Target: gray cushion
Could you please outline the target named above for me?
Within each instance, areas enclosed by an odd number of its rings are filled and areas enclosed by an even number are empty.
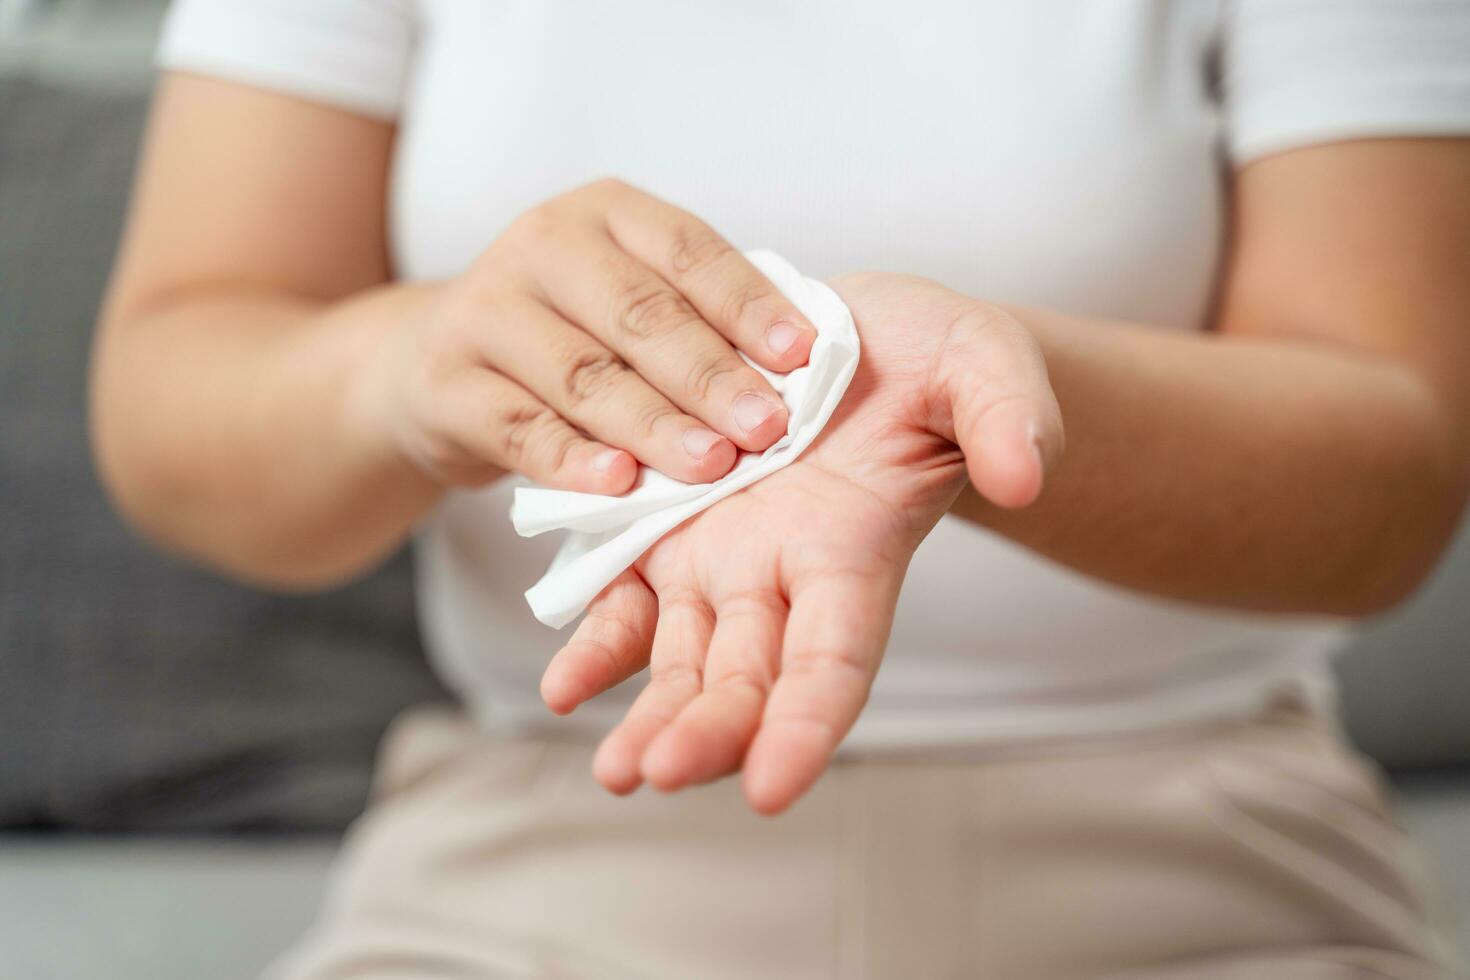
[[[1384,764],[1399,769],[1445,766],[1470,766],[1470,636],[1470,524],[1462,525],[1458,538],[1426,587],[1401,609],[1368,625],[1340,664],[1344,707],[1350,732],[1359,746]]]
[[[405,556],[349,588],[313,597],[271,597],[152,554],[123,528],[96,485],[87,450],[84,407],[86,364],[93,319],[119,230],[132,162],[145,110],[142,98],[79,94],[8,79],[0,87],[0,826],[131,829],[337,828],[356,814],[364,799],[374,745],[390,717],[410,703],[444,696],[425,666],[417,638]]]

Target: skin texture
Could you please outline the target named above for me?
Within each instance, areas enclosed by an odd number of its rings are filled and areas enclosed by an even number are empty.
[[[745,791],[755,809],[772,814],[785,807],[814,781],[862,708],[886,644],[897,598],[912,553],[969,481],[1000,507],[1025,507],[1041,493],[1046,465],[1062,453],[1061,417],[1036,343],[1011,316],[919,278],[872,274],[834,282],[853,310],[863,343],[863,356],[845,398],[821,435],[798,461],[693,518],[659,541],[635,567],[600,596],[570,642],[549,665],[542,693],[553,710],[564,711],[650,665],[650,681],[623,722],[602,744],[593,770],[613,792],[630,792],[645,779],[667,791],[734,772],[747,752]]]
[[[1075,569],[1149,593],[1238,608],[1360,616],[1382,611],[1409,596],[1433,566],[1460,516],[1470,470],[1470,139],[1400,139],[1327,144],[1266,157],[1245,167],[1234,179],[1227,259],[1212,332],[1202,335],[1086,320],[1049,311],[1012,309],[1041,344],[1067,422],[1070,448],[1042,500],[1025,511],[1003,511],[966,492],[955,511]]]
[[[1205,335],[995,306],[914,279],[882,277],[843,281],[869,351],[868,389],[808,454],[779,475],[711,509],[649,553],[619,600],[630,625],[620,666],[600,678],[564,653],[547,679],[547,699],[560,711],[654,657],[685,676],[657,713],[666,719],[730,670],[746,700],[735,722],[679,727],[687,736],[619,731],[597,766],[615,790],[640,777],[672,787],[746,766],[747,793],[764,813],[787,806],[815,776],[866,694],[907,554],[944,506],[1071,567],[1130,588],[1228,607],[1360,615],[1385,609],[1415,589],[1448,541],[1470,481],[1470,147],[1465,140],[1391,140],[1334,143],[1263,158],[1231,176],[1231,225],[1213,329]],[[362,572],[394,547],[455,480],[490,479],[510,458],[465,475],[404,433],[426,434],[425,416],[476,424],[469,413],[424,397],[435,381],[388,370],[394,364],[453,364],[472,334],[495,326],[464,311],[500,289],[492,259],[470,287],[397,283],[387,257],[384,206],[393,127],[343,112],[221,82],[175,75],[165,81],[149,136],[126,239],[100,323],[92,382],[93,439],[100,472],[125,516],[160,545],[248,580],[285,588],[318,588]],[[1066,447],[1041,429],[1042,465],[1027,462],[1028,413],[1047,399],[1008,399],[975,431],[954,424],[996,393],[945,380],[965,357],[940,357],[938,378],[921,367],[955,323],[1002,325],[1019,387],[1042,365],[1066,425]],[[828,591],[847,617],[802,618],[800,585]],[[769,613],[727,616],[749,632],[722,639],[714,623],[745,591]],[[739,562],[706,565],[734,543],[753,550],[758,582],[738,583]],[[663,254],[705,256],[684,270],[709,269],[723,252],[687,241]],[[803,554],[749,532],[802,533]],[[793,767],[765,765],[783,738],[796,747]],[[540,212],[527,235],[578,224]],[[778,518],[754,505],[778,492],[791,513]],[[881,358],[890,333],[911,341]],[[624,254],[655,251],[626,239]]]
[[[746,259],[699,219],[615,179],[600,180],[533,207],[506,229],[463,274],[443,284],[388,285],[357,295],[390,278],[383,249],[388,126],[203,78],[172,77],[163,84],[114,287],[105,308],[96,361],[97,447],[104,475],[136,518],[168,541],[188,548],[230,501],[229,481],[258,491],[263,478],[239,470],[276,461],[251,438],[295,431],[287,446],[326,454],[324,466],[293,460],[327,482],[320,494],[331,503],[382,527],[368,538],[368,555],[388,547],[442,485],[479,486],[514,469],[554,487],[619,495],[633,486],[639,461],[683,481],[708,482],[730,470],[738,450],[761,451],[785,434],[787,415],[779,396],[735,349],[769,370],[789,371],[805,363],[815,334],[810,324]],[[277,548],[302,547],[277,533],[268,498],[266,519],[225,544],[228,568],[285,561]],[[351,545],[345,555],[313,554],[287,574],[310,581],[363,557]],[[236,430],[216,458],[187,462],[206,432]],[[215,140],[193,138],[225,117],[240,123]],[[324,535],[294,523],[309,551]],[[277,483],[265,495],[298,499],[303,493]],[[283,399],[281,416],[261,400],[266,392]],[[237,553],[252,537],[265,555]],[[193,326],[203,320],[214,326],[205,340]],[[382,504],[359,492],[370,486]]]
[[[365,389],[377,402],[378,429],[392,432],[409,459],[446,483],[479,485],[513,468],[549,485],[608,494],[626,493],[636,478],[638,461],[686,482],[709,482],[729,471],[739,450],[760,451],[786,433],[786,408],[765,379],[737,356],[726,335],[765,367],[786,371],[805,363],[815,333],[808,322],[746,259],[700,220],[617,180],[602,180],[536,206],[511,225],[465,274],[442,286],[409,328],[395,333],[368,369]],[[783,341],[779,353],[769,346],[771,336]]]
[[[815,780],[856,718],[877,672],[907,561],[944,506],[1079,569],[1158,594],[1258,609],[1358,614],[1377,611],[1408,595],[1433,564],[1463,509],[1470,453],[1470,286],[1462,270],[1470,255],[1470,152],[1464,142],[1422,141],[1321,148],[1283,156],[1263,181],[1274,211],[1242,203],[1235,220],[1239,238],[1266,242],[1235,258],[1217,331],[1203,338],[1138,325],[1089,322],[1048,312],[973,305],[974,322],[1008,322],[1006,358],[939,346],[936,363],[959,381],[924,388],[924,371],[891,370],[890,357],[924,351],[961,299],[911,278],[873,276],[837,283],[863,331],[865,372],[820,442],[792,466],[692,519],[649,551],[633,573],[601,596],[574,637],[549,666],[542,693],[552,710],[565,711],[649,664],[649,685],[597,754],[595,776],[613,792],[629,792],[645,781],[667,792],[743,769],[746,798],[759,813],[779,813]],[[1039,500],[1030,492],[998,495],[987,471],[1004,450],[986,431],[932,429],[931,443],[917,439],[924,417],[903,404],[954,405],[1043,414],[1040,385],[1012,392],[1004,382],[1024,375],[1025,336],[1035,342],[1057,391],[1071,446]],[[1297,330],[1269,329],[1271,305],[1296,296]],[[1367,183],[1387,206],[1373,210],[1334,208]],[[955,442],[971,465],[971,484],[949,494]],[[1293,257],[1317,273],[1299,282],[1278,272]],[[1246,190],[1262,184],[1260,168],[1241,179]],[[1307,230],[1292,213],[1315,210]]]

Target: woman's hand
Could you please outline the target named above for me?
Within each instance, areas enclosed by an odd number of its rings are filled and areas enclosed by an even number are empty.
[[[139,529],[162,545],[254,582],[295,589],[325,587],[360,573],[392,551],[450,484],[480,484],[511,468],[554,487],[617,494],[633,485],[638,460],[682,480],[712,480],[728,471],[739,448],[767,448],[786,430],[786,411],[752,363],[783,372],[805,363],[815,331],[775,288],[703,222],[622,184],[606,180],[556,198],[524,214],[463,273],[447,283],[399,283],[389,262],[387,213],[396,131],[388,122],[247,85],[171,72],[161,82],[127,231],[99,327],[92,391],[98,468],[120,508]]]
[[[595,775],[612,792],[629,793],[645,780],[664,791],[712,780],[744,767],[746,799],[761,813],[779,813],[815,780],[859,714],[881,661],[902,579],[914,550],[970,479],[981,494],[1002,507],[1022,507],[1033,501],[1062,449],[1062,422],[1037,345],[1013,317],[922,279],[868,274],[834,283],[854,313],[863,343],[863,357],[846,396],[818,441],[794,464],[713,506],[662,539],[594,601],[584,622],[547,668],[542,690],[549,707],[562,713],[650,665],[651,679],[623,721],[604,741],[595,759]]]
[[[785,373],[805,363],[816,333],[810,324],[746,259],[699,219],[616,180],[602,180],[529,210],[461,278],[426,289],[409,325],[378,351],[355,399],[370,430],[390,433],[394,449],[441,482],[478,485],[512,469],[552,487],[617,495],[633,485],[638,461],[685,482],[710,482],[731,469],[739,450],[762,451],[785,433],[788,413],[764,378],[737,355],[737,349],[767,369]]]

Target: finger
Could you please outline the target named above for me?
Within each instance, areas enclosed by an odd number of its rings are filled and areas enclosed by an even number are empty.
[[[702,669],[713,628],[714,616],[701,599],[681,599],[674,602],[660,602],[650,665],[650,680],[628,711],[627,716],[602,742],[593,760],[593,775],[610,791],[621,794],[631,792],[641,784],[640,762],[648,745],[702,688]]]
[[[824,576],[793,592],[779,675],[772,689],[758,731],[747,754],[744,767],[744,792],[753,809],[769,816],[788,808],[820,775],[862,709],[879,665],[893,617],[900,575],[884,572],[869,575],[847,574]]]
[[[542,276],[541,285],[551,305],[574,323],[580,325],[626,361],[637,373],[678,406],[747,451],[762,451],[786,433],[788,414],[783,401],[763,376],[743,360],[677,290],[603,234],[570,237],[561,245],[556,272]],[[598,270],[597,275],[563,276],[563,269]]]
[[[484,357],[566,418],[600,440],[632,452],[642,463],[683,482],[704,483],[719,479],[736,463],[736,446],[697,419],[683,413],[610,350],[552,310],[530,299],[504,312],[498,329],[483,331],[479,339]]]
[[[952,437],[964,452],[972,484],[982,496],[1003,507],[1023,507],[1033,502],[1040,494],[1046,473],[1059,459],[1064,447],[1063,421],[1039,346],[1029,332],[1007,312],[978,306],[952,323],[939,363],[940,386],[951,407],[954,431]]]
[[[568,642],[552,659],[543,675],[540,689],[544,702],[556,714],[567,714],[583,702],[619,684],[647,666],[657,618],[657,598],[636,572],[630,569],[619,576],[593,600],[586,615]]]
[[[530,392],[496,372],[476,368],[464,371],[447,384],[435,409],[440,415],[438,428],[447,434],[447,446],[431,447],[430,452],[451,460],[464,453],[508,470],[519,472],[546,486],[567,490],[612,495],[622,494],[632,487],[637,475],[637,462],[629,453],[584,436]]]
[[[691,784],[714,780],[737,770],[755,733],[777,669],[787,609],[784,599],[774,592],[768,595],[749,595],[719,608],[706,662],[702,692],[650,744],[642,760],[641,773],[650,784],[666,792]]]
[[[786,373],[806,363],[817,334],[813,325],[749,260],[703,221],[675,206],[637,191],[617,198],[608,212],[609,229],[615,240],[682,293],[711,325],[738,349],[767,369]]]

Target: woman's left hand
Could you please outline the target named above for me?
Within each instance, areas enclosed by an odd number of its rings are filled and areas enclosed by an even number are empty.
[[[790,805],[816,780],[864,705],[885,647],[901,583],[913,552],[961,491],[967,474],[981,494],[1002,507],[1031,504],[1063,448],[1061,417],[1038,346],[1025,329],[1008,314],[916,277],[866,273],[832,283],[853,311],[863,345],[861,363],[844,399],[819,439],[792,465],[709,508],[662,539],[593,602],[585,619],[545,672],[541,693],[550,707],[561,714],[649,666],[651,679],[624,719],[604,740],[593,763],[596,776],[613,793],[629,793],[645,780],[665,792],[722,777],[743,768],[746,800],[760,813],[775,814]]]

